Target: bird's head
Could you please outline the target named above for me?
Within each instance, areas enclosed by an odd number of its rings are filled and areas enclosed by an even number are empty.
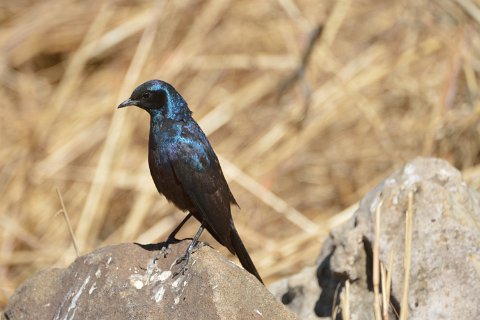
[[[118,107],[119,108],[130,106],[136,106],[145,110],[151,114],[149,115],[159,115],[172,120],[182,120],[191,115],[191,113],[186,102],[173,86],[161,80],[150,80],[138,86],[131,94],[130,98],[121,103]]]

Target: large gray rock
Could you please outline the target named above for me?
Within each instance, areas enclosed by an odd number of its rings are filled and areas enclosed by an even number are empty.
[[[192,255],[188,272],[173,279],[172,272],[176,270],[175,259],[183,254],[189,242],[185,241],[171,247],[168,256],[160,255],[159,260],[154,259],[159,253],[144,246],[133,244],[124,244],[102,248],[79,258],[66,269],[51,269],[38,273],[21,285],[11,298],[4,314],[4,319],[55,319],[113,319],[117,320],[130,319],[295,319],[297,317],[275,299],[257,279],[207,246],[203,246]]]
[[[375,217],[377,207],[381,202],[381,227],[379,245],[379,259],[387,266],[389,254],[393,254],[391,303],[398,313],[400,308],[404,278],[405,213],[408,207],[408,194],[413,191],[413,232],[408,309],[409,319],[480,319],[480,197],[477,192],[469,188],[462,179],[460,172],[443,160],[418,158],[387,178],[361,201],[359,208],[349,222],[331,232],[322,249],[315,272],[309,267],[297,275],[272,285],[270,289],[303,319],[328,318],[332,313],[332,307],[347,280],[351,283],[350,297],[351,319],[373,319],[372,269]],[[390,319],[396,319],[395,312],[390,309]]]

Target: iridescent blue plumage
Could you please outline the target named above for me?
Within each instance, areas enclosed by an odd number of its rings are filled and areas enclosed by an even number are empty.
[[[189,211],[187,218],[192,215],[202,224],[186,254],[187,261],[193,246],[200,235],[204,227],[211,233],[218,242],[225,246],[233,253],[237,255],[244,268],[262,281],[237,232],[233,222],[230,208],[231,204],[237,204],[228,186],[217,158],[207,138],[199,126],[191,116],[191,112],[182,96],[168,83],[158,80],[151,80],[136,88],[129,99],[122,103],[119,107],[134,105],[146,110],[150,115],[150,130],[148,160],[151,174],[158,191],[182,210]],[[173,231],[173,237],[186,220],[185,220]]]

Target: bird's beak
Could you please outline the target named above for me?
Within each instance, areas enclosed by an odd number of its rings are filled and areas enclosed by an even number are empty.
[[[116,108],[123,108],[128,106],[137,105],[135,100],[128,99],[124,101]]]

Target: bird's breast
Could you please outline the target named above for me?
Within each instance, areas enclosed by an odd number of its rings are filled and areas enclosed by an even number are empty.
[[[163,194],[169,201],[174,203],[179,208],[182,210],[191,210],[193,207],[190,200],[176,177],[171,164],[164,149],[160,147],[157,149],[149,148],[149,152],[148,159],[150,171],[155,185],[159,193]]]

